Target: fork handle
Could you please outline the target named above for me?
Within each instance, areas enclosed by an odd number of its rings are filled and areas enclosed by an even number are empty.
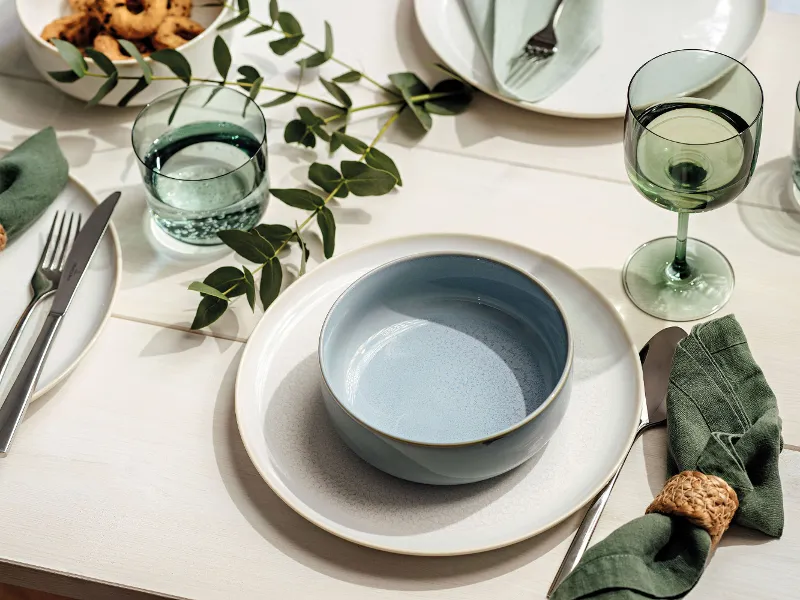
[[[10,447],[14,435],[23,418],[29,401],[34,392],[45,361],[52,344],[63,318],[63,314],[50,312],[24,364],[0,409],[0,457],[5,457]]]
[[[14,327],[5,345],[0,353],[0,382],[2,382],[3,376],[10,363],[11,355],[19,341],[21,334],[33,311],[40,299],[34,298],[25,309]]]

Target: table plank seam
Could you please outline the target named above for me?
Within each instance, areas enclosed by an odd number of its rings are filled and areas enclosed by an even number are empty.
[[[207,330],[194,330],[189,327],[176,324],[164,323],[134,316],[112,313],[110,317],[116,319],[148,325],[206,337],[241,343],[246,343],[248,339],[235,336],[217,333]]]

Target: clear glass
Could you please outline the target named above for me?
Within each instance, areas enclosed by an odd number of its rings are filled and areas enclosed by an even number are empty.
[[[725,257],[712,245],[688,237],[689,214],[712,210],[733,201],[749,183],[756,164],[761,132],[763,97],[760,84],[751,71],[734,59],[719,53],[703,50],[680,50],[661,55],[649,61],[637,71],[630,82],[624,136],[626,170],[631,181],[643,196],[658,206],[678,213],[678,231],[676,237],[662,238],[643,244],[629,258],[623,270],[623,284],[628,295],[635,305],[648,314],[669,321],[688,321],[703,318],[719,310],[730,298],[734,284],[733,269]]]
[[[794,130],[792,157],[792,174],[794,186],[794,196],[796,201],[800,204],[800,83],[796,90],[795,107]]]
[[[269,182],[267,160],[266,121],[258,105],[237,90],[213,85],[198,85],[167,93],[147,105],[138,116],[133,126],[132,141],[146,189],[147,202],[155,223],[172,238],[194,245],[212,245],[222,243],[216,233],[226,229],[247,229],[256,225],[265,211],[269,197]]]

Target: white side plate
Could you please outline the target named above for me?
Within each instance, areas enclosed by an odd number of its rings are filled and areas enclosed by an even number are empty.
[[[552,95],[537,103],[526,103],[500,95],[495,85],[491,71],[472,33],[470,22],[460,0],[414,0],[417,20],[428,43],[444,62],[477,88],[504,101],[532,111],[573,118],[607,118],[624,116],[628,84],[636,70],[651,58],[668,51],[687,48],[715,50],[741,60],[755,39],[766,12],[766,0],[604,0],[603,42],[600,48],[576,74]]]
[[[34,398],[37,398],[61,381],[74,369],[97,338],[111,311],[111,306],[118,287],[121,273],[121,255],[115,231],[112,224],[104,236],[81,282],[45,364]],[[30,281],[43,249],[55,211],[77,211],[82,214],[84,223],[97,205],[97,200],[75,179],[71,178],[64,190],[36,223],[0,253],[0,347],[4,345],[11,330],[31,298]],[[52,302],[52,297],[39,305],[26,328],[22,339],[13,355],[11,366],[0,384],[0,399],[4,398],[36,337]],[[0,150],[0,155],[4,155],[8,150]]]
[[[486,551],[518,542],[550,528],[579,509],[595,495],[620,464],[633,437],[641,412],[643,393],[638,356],[613,307],[570,268],[532,250],[498,240],[466,235],[424,235],[386,241],[334,258],[290,286],[269,309],[250,338],[241,361],[236,387],[236,415],[244,444],[258,471],[270,486],[294,510],[323,529],[355,543],[391,552],[420,555],[455,555]],[[340,293],[359,276],[384,263],[407,255],[435,251],[469,252],[501,260],[533,274],[545,283],[563,305],[575,339],[574,386],[567,413],[555,436],[541,454],[510,473],[483,483],[450,487],[424,486],[393,478],[364,463],[341,442],[330,425],[321,400],[317,351],[318,335],[327,312]]]

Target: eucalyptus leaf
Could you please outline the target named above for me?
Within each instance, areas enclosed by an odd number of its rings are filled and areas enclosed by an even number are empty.
[[[402,186],[402,179],[396,165],[392,159],[378,149],[374,147],[370,149],[365,158],[365,162],[372,167],[388,172],[396,179],[397,185]]]
[[[307,190],[299,189],[270,189],[271,194],[289,206],[300,209],[307,210],[315,210],[319,207],[324,206],[324,200],[319,196]]]
[[[200,302],[193,321],[191,325],[191,330],[198,330],[207,327],[216,321],[224,314],[228,307],[228,302],[212,296],[204,296]]]
[[[269,5],[269,10],[270,18],[273,22],[273,23],[277,21],[279,17],[280,12],[278,6],[277,0],[270,0]]]
[[[144,76],[141,76],[126,94],[120,100],[116,106],[123,107],[127,106],[130,101],[138,94],[146,88],[147,88],[149,84]]]
[[[324,52],[317,52],[305,58],[304,58],[297,62],[298,65],[302,64],[307,68],[312,68],[317,67],[325,63],[330,58],[325,56]]]
[[[427,100],[423,105],[426,111],[430,113],[449,116],[453,116],[464,112],[473,99],[473,91],[470,86],[458,80],[450,79],[437,83],[432,90],[432,94],[446,93],[450,94],[449,96]]]
[[[217,35],[214,41],[213,52],[213,57],[215,65],[220,76],[223,80],[227,80],[232,62],[231,54],[228,45],[221,36]]]
[[[259,76],[252,84],[249,91],[249,98],[254,101],[261,90],[261,86],[263,82],[263,78]]]
[[[331,154],[335,153],[342,145],[342,141],[341,136],[337,137],[335,133],[344,133],[346,129],[347,124],[346,122],[343,126],[331,135],[329,150]]]
[[[259,25],[247,33],[244,37],[248,37],[261,34],[273,30],[273,27],[270,25]]]
[[[247,300],[251,310],[255,310],[256,294],[256,287],[254,277],[251,271],[245,266],[242,267],[244,273],[245,291]]]
[[[270,47],[275,54],[281,56],[286,54],[297,47],[302,40],[302,35],[297,36],[291,36],[277,39],[269,43]]]
[[[337,84],[320,77],[320,81],[329,93],[341,104],[345,107],[348,108],[352,107],[352,101],[348,94]]]
[[[208,105],[219,92],[223,89],[225,89],[223,84],[222,84],[213,89],[210,94],[208,98],[204,103],[203,105],[204,107]]]
[[[74,71],[70,70],[63,71],[49,71],[48,74],[51,78],[58,82],[63,83],[72,83],[82,78],[84,75],[77,75]]]
[[[228,298],[232,298],[240,296],[245,293],[244,278],[243,272],[236,268],[231,266],[224,266],[217,269],[207,276],[202,282],[224,293]]]
[[[296,97],[296,93],[287,92],[277,97],[272,100],[267,102],[260,105],[265,108],[268,108],[281,105],[289,102]]]
[[[317,115],[315,115],[308,107],[302,106],[297,108],[297,113],[303,123],[310,126],[319,125],[324,125],[324,120]]]
[[[275,246],[280,246],[285,241],[291,238],[294,233],[292,229],[284,225],[276,224],[260,224],[251,230],[267,240]]]
[[[362,154],[368,149],[368,145],[355,137],[345,134],[341,130],[333,133],[331,137],[336,139],[349,150],[357,154]]]
[[[274,302],[280,292],[282,280],[282,267],[277,257],[270,261],[263,267],[260,284],[260,296],[262,304],[265,310]]]
[[[354,83],[359,81],[362,76],[359,72],[351,70],[344,73],[336,77],[334,77],[332,81],[339,83]]]
[[[295,223],[297,241],[300,247],[301,252],[300,265],[298,272],[298,278],[306,274],[307,262],[310,253],[305,242],[302,238],[299,232],[299,227]]]
[[[239,10],[242,11],[249,11],[250,9],[249,4],[249,0],[237,0],[237,5]]]
[[[296,18],[291,13],[285,12],[280,12],[277,19],[282,31],[286,34],[293,36],[298,36],[303,34],[302,28]]]
[[[390,74],[389,77],[390,80],[400,91],[407,105],[412,111],[416,119],[425,131],[429,131],[432,126],[432,118],[425,108],[415,103],[412,98],[418,96],[430,93],[428,86],[415,74],[407,72]]]
[[[271,243],[256,233],[233,229],[220,231],[217,234],[222,241],[244,259],[260,264],[267,262],[275,255],[275,250]]]
[[[168,125],[171,125],[173,120],[182,101],[185,95],[188,91],[191,85],[187,85],[182,92],[178,97],[174,106],[168,118]]]
[[[55,38],[50,40],[55,46],[61,56],[75,74],[81,77],[89,70],[81,51],[71,43]]]
[[[333,257],[335,246],[335,236],[336,228],[334,216],[330,210],[326,207],[322,207],[317,214],[317,222],[321,232],[323,241],[323,248],[326,259]]]
[[[117,70],[112,61],[104,54],[93,48],[86,48],[85,52],[88,57],[94,60],[100,69],[107,75],[111,75],[117,73]]]
[[[316,144],[316,138],[307,125],[299,120],[295,119],[287,123],[284,132],[284,140],[288,143],[299,143],[307,147],[313,148]]]
[[[243,22],[248,19],[249,15],[249,7],[242,9],[241,4],[239,7],[239,13],[229,20],[221,24],[217,28],[217,30],[220,31],[231,28]]]
[[[329,59],[333,56],[334,49],[333,36],[332,28],[329,23],[325,20],[325,44],[323,53],[327,61]]]
[[[397,182],[393,175],[385,171],[370,166],[361,162],[353,161],[341,161],[341,172],[345,179],[348,188],[350,192],[357,196],[369,196],[384,195],[393,189]]]
[[[348,190],[345,185],[341,185],[343,181],[342,175],[333,167],[326,164],[315,162],[309,167],[308,176],[309,180],[330,194],[336,190],[335,196],[343,198],[348,195]]]
[[[118,85],[118,75],[115,70],[105,81],[98,90],[96,94],[89,100],[86,106],[91,107],[96,105],[109,93]]]
[[[254,67],[249,65],[245,65],[238,68],[238,72],[241,76],[238,82],[251,84],[257,79],[262,77],[259,71]]]
[[[151,67],[133,43],[127,40],[121,39],[116,40],[121,46],[130,56],[136,60],[141,70],[144,77],[148,84],[151,83],[153,75]]]
[[[190,64],[184,56],[176,50],[168,48],[151,53],[150,58],[155,61],[165,65],[180,79],[188,85],[191,83],[191,76],[192,72]]]
[[[190,290],[198,292],[207,296],[212,296],[218,298],[227,302],[228,298],[221,292],[215,288],[204,283],[195,281],[190,284],[188,288]]]

